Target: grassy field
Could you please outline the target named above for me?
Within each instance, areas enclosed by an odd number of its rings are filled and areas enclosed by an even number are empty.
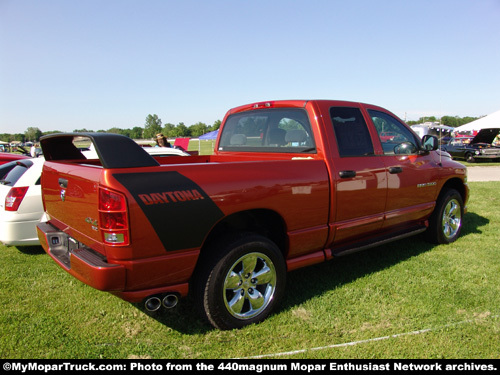
[[[189,143],[188,151],[198,151],[200,155],[210,155],[213,153],[215,142],[215,140],[205,140],[191,139]]]
[[[23,248],[0,246],[0,302],[3,307],[0,313],[0,357],[37,359],[50,358],[106,358],[110,359],[133,358],[218,358],[251,357],[282,358],[500,358],[500,260],[498,243],[500,231],[500,183],[496,182],[470,183],[472,193],[461,239],[449,246],[432,246],[419,237],[344,257],[330,262],[295,271],[289,274],[285,301],[280,310],[263,323],[235,331],[217,331],[198,319],[189,300],[182,300],[177,308],[153,317],[145,313],[140,305],[129,304],[109,294],[95,290],[77,281],[62,270],[39,247]]]

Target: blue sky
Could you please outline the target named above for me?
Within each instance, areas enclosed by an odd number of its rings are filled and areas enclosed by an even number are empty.
[[[43,131],[71,131],[75,129],[106,130],[112,127],[127,128],[144,125],[147,114],[157,114],[165,124],[183,122],[188,126],[200,121],[210,125],[232,107],[256,101],[283,99],[339,99],[365,102],[385,107],[403,119],[412,120],[431,115],[474,116],[487,115],[500,109],[500,0],[234,0],[77,0],[0,0],[0,133],[22,133],[29,127],[37,127]]]

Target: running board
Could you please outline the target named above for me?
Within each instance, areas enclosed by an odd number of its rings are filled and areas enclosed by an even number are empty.
[[[335,248],[331,249],[333,257],[337,257],[346,255],[361,251],[386,244],[395,241],[416,235],[426,231],[427,227],[419,227],[416,229],[414,229],[408,232],[405,232],[398,235],[388,237],[384,237],[374,241],[365,242],[354,247],[350,246]]]

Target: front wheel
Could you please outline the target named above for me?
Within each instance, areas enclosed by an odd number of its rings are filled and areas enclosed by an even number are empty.
[[[459,236],[461,231],[463,214],[464,214],[463,200],[460,194],[455,189],[450,189],[443,192],[438,199],[436,207],[429,220],[429,227],[427,231],[427,237],[430,242],[441,244],[447,244],[455,241]]]
[[[282,297],[284,291],[286,274],[286,266],[282,255],[278,247],[272,242],[266,238],[258,235],[244,235],[237,238],[228,238],[218,244],[217,248],[210,252],[212,261],[207,263],[202,270],[198,282],[198,289],[197,298],[203,314],[214,327],[225,330],[243,327],[250,324],[260,322],[269,316]]]

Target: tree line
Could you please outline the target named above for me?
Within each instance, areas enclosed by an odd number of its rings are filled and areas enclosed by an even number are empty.
[[[102,130],[74,129],[73,132],[99,132],[119,134],[126,136],[133,139],[145,139],[156,138],[157,134],[162,133],[166,138],[189,137],[198,137],[206,133],[219,129],[222,120],[215,121],[212,125],[208,125],[202,122],[199,122],[188,127],[182,121],[176,125],[170,123],[162,124],[161,119],[155,114],[149,114],[146,118],[145,123],[143,127],[137,126],[127,129],[122,129],[117,127],[113,127],[107,130]],[[37,127],[28,127],[24,133],[6,133],[0,134],[0,140],[6,142],[11,142],[15,141],[22,142],[38,142],[41,136],[61,132],[56,130],[52,131],[43,132]]]
[[[217,120],[210,126],[202,122],[199,122],[188,127],[182,121],[176,125],[170,123],[162,124],[162,120],[155,114],[149,114],[146,118],[145,123],[143,127],[137,126],[127,129],[123,129],[115,127],[105,130],[98,130],[97,132],[113,133],[123,135],[133,139],[146,139],[155,138],[157,133],[162,133],[166,138],[189,137],[198,137],[206,133],[219,129],[222,120]],[[54,133],[60,133],[60,131],[53,131],[43,132],[37,127],[28,127],[24,133],[13,133],[15,134],[6,133],[0,134],[0,140],[6,142],[18,141],[21,142],[38,142],[41,136]],[[443,125],[454,127],[460,126],[478,119],[480,117],[472,117],[444,116],[440,118],[433,116],[419,118],[417,121],[407,121],[408,126],[428,122],[439,122]],[[93,130],[81,129],[76,129],[72,132],[94,132]]]
[[[462,118],[457,116],[444,116],[440,118],[433,116],[423,117],[419,118],[419,120],[415,121],[407,121],[406,123],[411,126],[412,125],[421,124],[427,122],[435,122],[444,125],[452,127],[458,127],[479,119],[481,117],[473,117],[467,116]]]

